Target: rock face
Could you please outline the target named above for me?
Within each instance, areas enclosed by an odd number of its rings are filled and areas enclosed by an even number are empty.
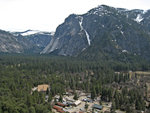
[[[31,30],[26,30],[28,31],[21,32],[17,32],[13,33],[13,34],[21,44],[22,45],[23,45],[24,47],[29,47],[24,49],[26,50],[23,52],[32,53],[39,53],[48,45],[51,40],[52,36],[53,38],[53,33],[48,32],[44,32]]]
[[[86,48],[90,45],[88,45],[87,36],[87,34],[89,39],[89,36],[87,32],[83,26],[83,17],[81,16],[74,15],[70,15],[65,21],[63,24],[58,27],[54,36],[51,41],[48,45],[41,53],[49,53],[55,51],[57,52],[57,54],[66,56],[67,54],[67,56],[70,55],[68,56],[76,55],[85,48]]]
[[[19,53],[23,52],[24,48],[23,50],[23,47],[13,35],[7,32],[0,30],[0,52],[15,53]]]
[[[40,53],[47,45],[51,40],[51,38],[53,35],[53,33],[43,32],[29,30],[24,32],[19,32],[11,33],[4,31],[0,30],[0,52],[5,53]]]
[[[115,59],[124,58],[128,58],[132,57],[133,58],[138,57],[150,60],[150,10],[145,11],[136,9],[137,10],[130,10],[119,8],[115,8],[103,5],[97,7],[92,9],[86,13],[82,15],[78,15],[74,14],[71,15],[65,19],[64,23],[63,23],[57,27],[55,34],[51,33],[36,31],[28,30],[24,32],[9,33],[4,31],[0,30],[0,52],[17,53],[31,53],[52,54],[68,56],[80,56],[78,57],[97,59],[97,58],[104,59],[102,58],[109,59]]]
[[[76,56],[80,55],[87,56],[91,57],[104,54],[112,57],[117,55],[127,53],[125,54],[136,55],[141,56],[145,58],[149,58],[150,56],[150,10],[146,11],[140,10],[130,10],[110,7],[108,6],[103,5],[96,8],[92,9],[85,14],[81,15],[77,15],[73,14],[66,18],[64,23],[58,26],[56,30],[55,34],[51,41],[47,46],[41,53],[54,53],[59,55],[70,56]]]

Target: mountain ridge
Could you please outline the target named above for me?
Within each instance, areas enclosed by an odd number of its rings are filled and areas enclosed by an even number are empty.
[[[138,9],[131,10],[120,8],[116,8],[104,5],[102,5],[88,11],[87,13],[81,15],[73,14],[69,15],[65,20],[64,23],[60,24],[57,28],[55,33],[28,30],[23,32],[18,32],[12,33],[15,40],[19,41],[20,48],[23,48],[19,52],[23,53],[26,52],[45,54],[51,54],[67,56],[79,57],[97,59],[105,59],[105,57],[112,59],[116,59],[122,56],[126,55],[126,57],[130,56],[135,57],[140,57],[144,59],[150,60],[150,10],[145,11]]]
[[[77,56],[82,53],[87,49],[89,49],[91,46],[95,52],[90,54],[96,54],[96,49],[95,51],[94,48],[97,48],[92,46],[99,46],[99,45],[95,43],[99,42],[100,44],[103,40],[104,42],[100,45],[104,45],[99,48],[100,50],[101,48],[103,52],[107,54],[110,52],[113,56],[113,54],[129,53],[133,55],[138,55],[148,59],[149,55],[150,49],[149,51],[150,43],[149,45],[150,39],[150,29],[149,25],[150,15],[150,10],[145,11],[137,9],[133,10],[129,10],[121,8],[115,8],[104,5],[101,5],[101,6],[94,8],[90,10],[86,13],[82,15],[71,14],[70,16],[65,19],[65,22],[58,26],[56,30],[55,34],[52,40],[45,49],[41,53],[45,54],[54,53],[57,55],[72,56]],[[106,47],[103,43],[108,43],[109,41],[109,47]],[[106,38],[107,36],[105,35],[109,35],[108,39]],[[97,42],[96,42],[93,40],[97,40]]]
[[[40,53],[41,50],[50,42],[51,38],[53,35],[53,33],[51,32],[45,32],[32,30],[28,30],[21,32],[10,32],[2,30],[0,30],[0,38],[1,42],[0,43],[1,43],[0,50],[1,53]]]

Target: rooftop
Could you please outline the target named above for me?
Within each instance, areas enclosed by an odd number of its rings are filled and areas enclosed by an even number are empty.
[[[97,104],[95,104],[94,103],[93,108],[101,110],[102,108],[102,106]]]
[[[37,87],[38,92],[45,91],[43,92],[47,91],[48,87],[49,89],[49,85],[45,84],[41,84],[43,85],[38,85],[38,89]]]

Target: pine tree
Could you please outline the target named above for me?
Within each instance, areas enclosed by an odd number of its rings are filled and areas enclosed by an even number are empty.
[[[60,102],[64,101],[63,100],[62,94],[61,96],[60,94],[59,101]]]
[[[119,100],[117,96],[115,99],[116,110],[117,109],[119,109]]]
[[[96,91],[94,86],[92,89],[91,95],[91,99],[93,99],[93,101],[96,96]]]
[[[29,113],[36,113],[35,108],[33,106],[29,108]]]
[[[86,102],[85,106],[86,112],[89,106]]]
[[[49,88],[47,88],[46,93],[48,96],[49,92]]]
[[[50,94],[49,93],[48,102],[51,102],[52,100],[52,95]]]
[[[32,98],[29,94],[27,97],[27,103],[28,107],[31,107],[33,103]]]
[[[113,99],[112,102],[112,110],[115,111],[116,109],[116,105]]]
[[[136,104],[135,105],[137,110],[142,110],[142,106],[140,102],[137,100],[136,99]]]
[[[126,105],[125,110],[127,113],[132,113],[132,111],[130,105],[128,105],[130,104]]]
[[[78,96],[76,92],[75,93],[75,94],[73,98],[74,100],[78,100]]]

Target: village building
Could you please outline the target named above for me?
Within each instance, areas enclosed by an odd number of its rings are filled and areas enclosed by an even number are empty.
[[[46,92],[48,88],[49,91],[49,85],[45,84],[41,84],[43,85],[38,85],[37,90],[39,92]]]
[[[94,104],[93,107],[93,109],[102,110],[102,106],[97,104]]]
[[[50,86],[47,84],[40,84],[42,85],[38,85],[37,87],[32,88],[31,95],[34,91],[43,92],[47,92],[45,91],[50,90]]]
[[[74,102],[74,105],[77,106],[81,104],[81,102],[82,101],[78,100]]]
[[[63,107],[67,106],[64,104],[59,102],[55,103],[59,106]]]
[[[79,111],[79,113],[83,113],[85,112]]]
[[[58,111],[56,112],[64,113],[66,111],[62,111],[64,110],[60,107],[55,105],[52,107],[56,110]]]

